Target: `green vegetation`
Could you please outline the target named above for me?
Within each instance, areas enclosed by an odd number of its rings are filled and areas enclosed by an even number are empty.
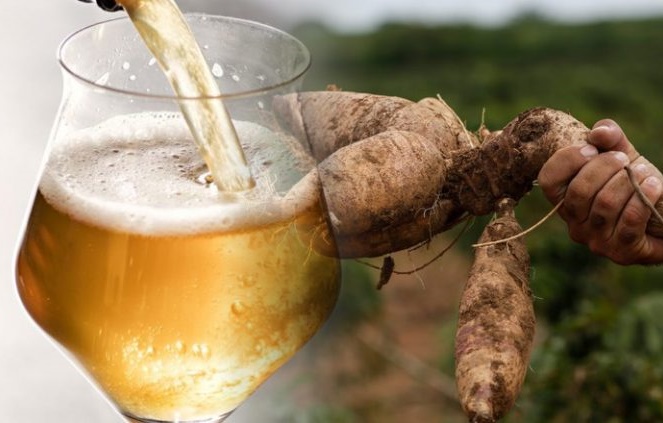
[[[394,95],[414,99],[440,94],[457,112],[471,129],[477,129],[483,120],[490,129],[498,129],[521,112],[540,105],[566,110],[589,126],[599,118],[610,117],[618,121],[641,152],[660,167],[663,162],[662,136],[663,130],[663,20],[600,23],[578,26],[563,26],[529,18],[500,29],[481,29],[468,26],[425,27],[405,25],[388,25],[373,34],[339,35],[313,24],[300,27],[297,34],[313,51],[314,65],[306,84],[307,89],[321,89],[333,83],[345,90]],[[658,267],[619,267],[595,256],[567,239],[564,225],[557,219],[549,222],[528,238],[534,269],[532,285],[543,340],[536,350],[524,392],[509,420],[533,422],[648,422],[663,421],[663,325],[657,317],[663,313],[663,269]],[[550,207],[536,190],[518,208],[524,226],[542,216]],[[460,248],[467,251],[483,225],[477,223]],[[377,307],[373,299],[363,299],[357,306],[358,314]]]
[[[317,25],[302,26],[296,33],[310,46],[315,62],[307,81],[307,89],[322,89],[331,82],[348,91],[361,91],[399,96],[415,100],[439,94],[465,119],[469,128],[478,128],[484,108],[486,124],[492,128],[500,128],[519,113],[529,108],[543,105],[570,112],[579,119],[588,123],[607,116],[616,117],[633,138],[654,141],[663,128],[663,120],[659,119],[663,104],[663,53],[663,20],[595,24],[583,26],[566,26],[529,19],[501,29],[479,29],[468,26],[425,27],[391,24],[374,33],[365,35],[336,35]]]

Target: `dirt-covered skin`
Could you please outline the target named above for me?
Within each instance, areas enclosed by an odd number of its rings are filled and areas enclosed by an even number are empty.
[[[487,137],[482,143],[464,128],[460,120],[447,104],[437,99],[428,98],[415,103],[400,98],[334,91],[302,93],[279,98],[274,106],[283,123],[301,139],[306,139],[320,165],[292,191],[303,198],[312,198],[319,194],[320,180],[341,257],[374,257],[405,249],[427,241],[436,234],[452,227],[467,215],[482,215],[492,212],[497,200],[506,196],[518,200],[528,191],[545,161],[559,148],[576,143],[585,143],[589,129],[569,115],[552,109],[534,109],[521,114],[502,130]]]
[[[523,112],[499,131],[494,132],[481,142],[464,128],[459,118],[447,104],[437,99],[427,98],[415,103],[401,98],[339,91],[295,93],[275,100],[274,108],[283,125],[307,143],[307,147],[320,163],[293,191],[293,196],[310,199],[318,198],[322,181],[324,197],[339,250],[335,252],[344,257],[376,257],[427,242],[433,236],[454,226],[467,215],[482,215],[492,212],[498,199],[508,197],[518,200],[530,190],[542,166],[555,151],[566,146],[586,143],[589,130],[585,125],[566,113],[548,108],[538,108]],[[663,225],[652,218],[647,231],[652,235],[663,238]],[[663,214],[663,201],[655,206]],[[645,158],[639,157],[634,163],[643,162]]]
[[[456,381],[461,405],[471,423],[490,423],[501,419],[512,407],[519,393],[527,371],[535,330],[535,319],[529,282],[530,263],[523,237],[512,241],[476,249],[474,262],[461,299],[455,348],[456,370]],[[500,204],[497,216],[485,229],[480,239],[480,243],[504,239],[522,232],[513,212],[514,200],[502,200]]]
[[[284,125],[300,140],[308,140],[308,144],[313,155],[318,161],[322,161],[340,149],[358,141],[363,140],[388,131],[415,133],[425,137],[446,159],[453,150],[464,149],[477,144],[476,138],[465,131],[460,121],[445,104],[436,99],[426,98],[417,103],[398,97],[339,91],[322,91],[301,93],[278,98],[274,101],[274,106]]]

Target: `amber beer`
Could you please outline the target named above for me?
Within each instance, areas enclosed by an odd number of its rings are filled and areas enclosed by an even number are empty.
[[[196,421],[230,412],[312,336],[331,312],[338,293],[338,260],[315,253],[306,232],[325,222],[320,208],[283,206],[273,188],[277,176],[268,175],[257,198],[222,202],[218,192],[199,177],[204,168],[183,124],[162,116],[141,116],[116,120],[74,135],[51,152],[34,205],[17,266],[19,293],[27,309],[38,324],[74,356],[125,414],[166,421]],[[269,137],[269,133],[246,124],[237,128],[255,139]]]

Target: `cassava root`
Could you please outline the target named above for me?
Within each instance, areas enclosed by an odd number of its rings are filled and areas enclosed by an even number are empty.
[[[499,131],[482,135],[481,141],[467,131],[455,113],[445,102],[430,97],[416,102],[396,97],[338,91],[299,93],[276,98],[274,107],[283,125],[300,139],[307,141],[310,152],[320,164],[291,191],[295,201],[318,201],[323,195],[334,235],[321,233],[315,248],[344,257],[377,257],[427,242],[436,234],[449,229],[469,215],[479,216],[493,212],[498,200],[506,196],[517,201],[529,191],[545,161],[559,148],[587,141],[588,128],[570,115],[553,109],[538,108],[523,112]],[[650,234],[663,238],[663,225],[653,219],[648,228]],[[663,202],[655,206],[663,213]]]
[[[456,378],[459,399],[463,409],[471,423],[493,423],[502,418],[512,407],[518,395],[526,374],[535,331],[535,319],[529,282],[530,263],[523,237],[509,241],[476,249],[474,261],[461,298],[455,346]],[[479,241],[485,243],[510,237],[523,231],[514,217],[514,200],[506,199],[499,202],[496,219],[487,225]]]
[[[529,282],[529,259],[513,209],[515,205],[532,187],[542,166],[559,148],[587,143],[588,128],[568,114],[547,108],[538,108],[523,112],[499,131],[491,132],[481,127],[480,139],[466,130],[460,119],[444,101],[428,98],[415,103],[401,98],[337,91],[291,94],[275,100],[274,108],[284,126],[307,144],[308,151],[319,164],[290,191],[287,203],[300,207],[327,207],[329,226],[316,221],[300,223],[313,226],[311,245],[320,252],[345,258],[377,257],[425,244],[434,236],[471,217],[497,212],[497,218],[488,225],[479,241],[483,247],[475,249],[475,260],[461,300],[456,342],[456,377],[460,402],[471,423],[490,423],[501,419],[515,403],[526,373],[534,335],[535,321]],[[389,255],[385,260],[378,286],[382,287],[396,271]],[[652,218],[647,229],[649,234],[663,238],[662,218]],[[663,201],[654,205],[659,214],[663,212]],[[638,157],[632,163],[642,163],[646,159]]]

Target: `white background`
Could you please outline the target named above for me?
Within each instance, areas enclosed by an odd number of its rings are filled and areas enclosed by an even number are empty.
[[[101,398],[32,323],[23,311],[14,290],[13,269],[14,254],[26,211],[30,204],[42,156],[57,109],[61,92],[60,77],[55,57],[58,44],[69,32],[111,16],[92,5],[86,5],[75,0],[4,0],[0,17],[0,126],[2,161],[0,165],[0,419],[13,423],[54,422],[80,423],[87,422],[105,423],[121,421]],[[332,2],[308,0],[257,0],[206,2],[189,1],[199,10],[203,3],[207,9],[260,20],[286,28],[300,19],[319,18],[343,30],[356,31],[374,27],[385,19],[418,20],[428,22],[445,22],[458,19],[498,25],[523,11],[537,11],[559,19],[577,21],[623,15],[631,16],[663,13],[663,2],[658,0],[548,1],[505,0],[495,1],[468,0],[463,2],[432,0],[421,0],[413,9],[411,0],[337,0]],[[229,420],[234,423],[240,421],[269,421],[267,415],[255,420],[245,412]],[[269,397],[271,389],[277,389],[274,381],[260,395]],[[267,10],[277,4],[279,9]]]

